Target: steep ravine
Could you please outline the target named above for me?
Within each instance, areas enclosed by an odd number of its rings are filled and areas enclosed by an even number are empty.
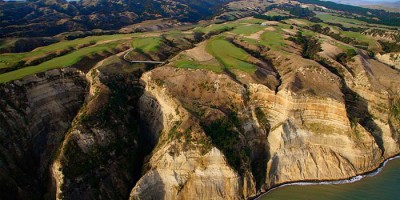
[[[63,140],[64,136],[77,112],[84,102],[85,95],[86,81],[82,73],[73,69],[57,69],[31,76],[6,84],[0,85],[0,150],[0,196],[4,199],[40,199],[48,197],[47,188],[49,181],[49,166],[55,153]]]
[[[124,68],[123,64],[113,63],[105,65],[101,62],[86,74],[89,81],[89,92],[84,106],[80,109],[79,113],[75,118],[55,159],[52,166],[52,173],[54,180],[53,186],[56,191],[56,199],[127,199],[130,191],[136,181],[140,178],[140,174],[144,157],[151,149],[150,141],[144,139],[146,135],[142,135],[137,105],[138,99],[143,94],[143,89],[138,81],[141,75],[141,70],[126,73],[115,69]]]

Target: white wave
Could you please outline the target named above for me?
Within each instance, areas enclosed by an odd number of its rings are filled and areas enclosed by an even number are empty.
[[[256,198],[255,200],[261,200],[261,197],[276,189],[287,186],[302,186],[321,185],[330,185],[347,184],[356,182],[361,180],[365,178],[366,177],[371,177],[375,176],[380,173],[389,161],[400,158],[400,154],[396,156],[388,159],[383,162],[380,166],[380,167],[370,173],[362,175],[358,175],[349,179],[333,181],[312,181],[306,182],[308,181],[302,182],[297,182],[284,184],[277,187],[273,188]]]

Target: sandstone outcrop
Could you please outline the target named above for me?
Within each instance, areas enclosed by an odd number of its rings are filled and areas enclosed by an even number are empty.
[[[86,82],[82,73],[73,69],[56,69],[47,72],[34,75],[6,84],[0,86],[0,142],[1,153],[0,176],[0,188],[2,188],[0,196],[7,199],[42,198],[46,191],[47,184],[49,184],[48,167],[58,148],[64,138],[65,134],[77,112],[84,102],[86,87]],[[18,192],[15,188],[19,188]]]
[[[376,56],[377,59],[381,62],[395,67],[400,70],[400,53],[395,53],[379,54],[379,52]]]
[[[205,33],[186,31],[183,35],[150,33],[142,37],[161,37],[156,51],[145,52],[139,49],[131,49],[101,61],[96,66],[83,64],[81,72],[71,68],[52,70],[9,83],[0,86],[0,188],[0,195],[6,199],[26,199],[30,195],[39,199],[250,199],[276,186],[290,182],[346,179],[376,169],[385,159],[400,153],[400,72],[381,61],[371,58],[365,50],[351,47],[330,37],[315,33],[314,38],[295,33],[300,26],[272,22],[270,26],[252,34],[235,34],[231,28]],[[264,31],[281,31],[282,41],[271,46],[263,46],[262,42],[250,42],[262,39]],[[235,53],[213,51],[208,44],[218,40]],[[127,60],[153,60],[166,61],[164,65],[156,67]],[[322,39],[321,50],[318,43]]]
[[[348,74],[344,71],[340,74],[336,74],[316,62],[304,59],[299,56],[280,56],[270,52],[270,56],[281,78],[282,82],[277,92],[253,79],[248,74],[236,71],[237,81],[226,75],[201,70],[179,69],[168,67],[162,67],[146,73],[142,76],[141,80],[145,86],[145,92],[140,101],[142,119],[149,122],[154,129],[149,133],[157,145],[148,159],[142,177],[131,192],[131,199],[189,199],[206,198],[224,199],[248,198],[283,183],[310,180],[329,180],[346,179],[372,170],[378,167],[384,159],[399,153],[399,133],[389,120],[392,95],[399,91],[399,86],[382,81],[384,74],[390,72],[392,76],[399,77],[399,73],[387,66],[363,56],[357,57],[343,69],[352,71]],[[219,141],[223,136],[214,135],[211,129],[216,120],[225,130],[218,129],[218,134],[237,134],[237,141],[226,141],[238,149],[234,156],[230,155],[230,149]],[[204,165],[211,156],[221,161],[212,165]],[[210,167],[214,168],[214,173],[207,173]]]
[[[142,88],[137,82],[142,72],[124,73],[118,71],[124,65],[112,63],[103,66],[103,61],[86,74],[89,84],[88,93],[85,104],[81,107],[65,137],[53,162],[51,171],[54,181],[55,199],[127,199],[133,184],[138,178],[142,164],[146,141],[142,141],[139,135],[139,122],[137,116],[136,103],[142,92]]]

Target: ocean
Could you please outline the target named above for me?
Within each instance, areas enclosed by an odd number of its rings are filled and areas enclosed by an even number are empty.
[[[354,178],[350,181],[346,181],[340,182],[345,184],[329,184],[309,185],[305,184],[301,185],[291,185],[278,188],[271,191],[258,198],[258,200],[400,200],[400,159],[398,156],[397,158],[387,162],[386,165],[377,171],[363,177],[359,176]]]

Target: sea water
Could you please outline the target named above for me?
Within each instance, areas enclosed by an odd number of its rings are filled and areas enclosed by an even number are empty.
[[[258,200],[400,200],[400,160],[398,156],[397,158],[392,159],[387,162],[379,169],[365,176],[357,176],[350,180],[330,182],[322,182],[316,185],[313,183],[300,183],[285,186],[272,190],[266,194],[258,198]]]

